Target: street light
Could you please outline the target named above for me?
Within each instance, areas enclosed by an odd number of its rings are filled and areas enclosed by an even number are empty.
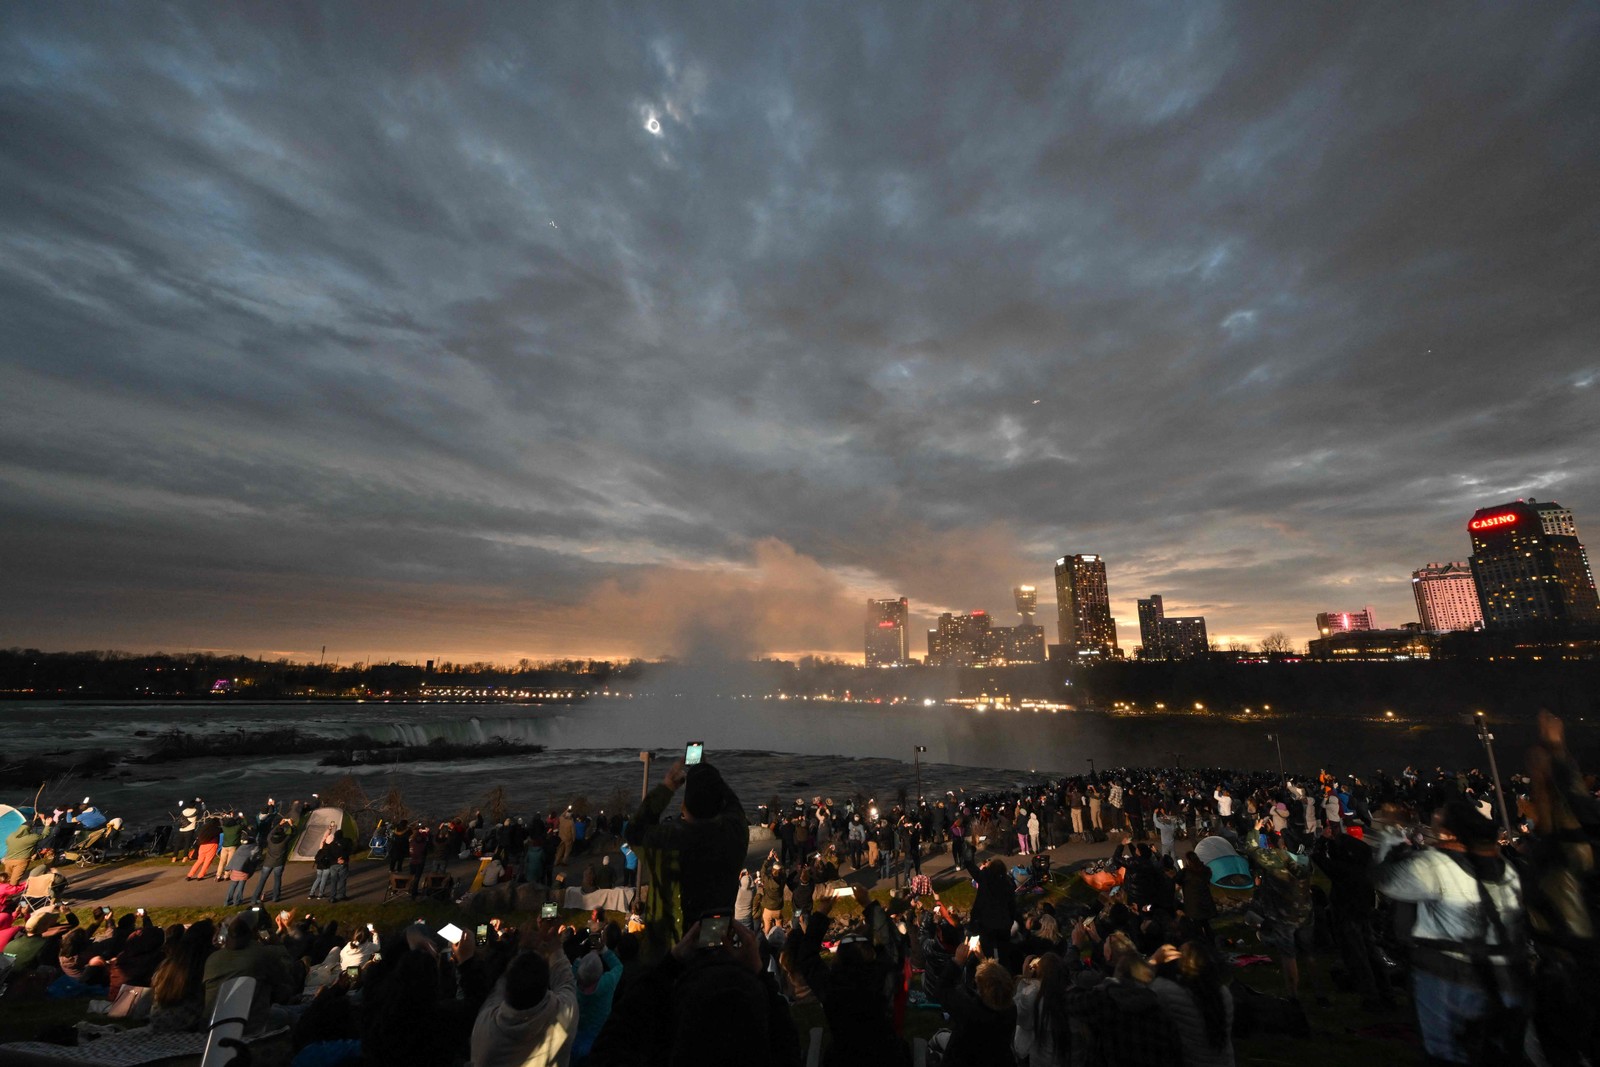
[[[914,747],[914,762],[916,770],[916,780],[918,803],[918,810],[920,815],[923,800],[923,794],[920,773],[920,755],[928,750],[926,746],[918,745]]]
[[[1478,736],[1486,751],[1498,801],[1502,824],[1508,838],[1513,835],[1507,806],[1492,744],[1494,737],[1488,729],[1484,712],[1480,709],[1476,714],[1476,723]]]
[[[1280,782],[1286,782],[1286,776],[1281,749],[1281,735],[1275,732],[1266,736],[1274,741],[1280,769]]]

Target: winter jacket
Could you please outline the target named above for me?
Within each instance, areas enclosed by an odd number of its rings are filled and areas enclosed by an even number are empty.
[[[761,890],[761,906],[763,910],[774,911],[781,911],[783,904],[784,894],[788,879],[784,873],[773,874],[772,868],[769,866],[762,871]]]
[[[1196,866],[1186,866],[1181,875],[1184,913],[1192,922],[1208,921],[1216,915],[1216,908],[1210,885],[1209,872],[1203,863]]]
[[[1172,1025],[1182,1049],[1183,1067],[1233,1067],[1235,1060],[1231,1039],[1234,1011],[1231,991],[1224,986],[1221,991],[1226,1022],[1223,1028],[1224,1043],[1220,1048],[1212,1046],[1205,1027],[1204,1017],[1194,994],[1178,982],[1165,978],[1156,978],[1149,986],[1160,1005],[1162,1014]]]
[[[6,860],[11,861],[27,859],[42,840],[42,836],[30,821],[11,833],[7,839]]]
[[[526,1009],[513,1009],[505,1003],[503,982],[497,984],[477,1015],[470,1041],[470,1067],[568,1067],[578,1024],[577,986],[571,969],[564,957],[550,960],[550,989],[538,1004]]]
[[[821,961],[820,948],[830,925],[824,916],[812,915],[804,930],[796,935],[794,961],[805,981],[821,1001],[832,1037],[823,1062],[832,1067],[852,1065],[893,1067],[910,1062],[909,1048],[896,1036],[892,1023],[892,993],[898,976],[889,959],[879,952],[871,962],[836,954],[831,964]]]
[[[971,927],[987,933],[1008,933],[1014,920],[1015,883],[1007,871],[981,868],[969,859],[965,868],[977,883],[977,891],[970,915]]]
[[[754,881],[748,873],[741,873],[734,901],[733,914],[734,920],[748,924],[751,922],[755,891]]]
[[[1459,981],[1479,983],[1479,961],[1487,961],[1513,980],[1521,975],[1526,959],[1528,935],[1518,872],[1500,856],[1484,857],[1435,849],[1411,850],[1398,832],[1385,828],[1374,828],[1379,861],[1372,873],[1374,887],[1392,900],[1416,903],[1416,919],[1412,928],[1413,962],[1426,971]]]
[[[294,832],[289,826],[279,823],[268,835],[262,847],[262,868],[269,870],[286,864]]]
[[[947,1067],[990,1067],[1013,1063],[1011,1048],[1017,1027],[1017,1008],[1013,1002],[998,1011],[984,1004],[973,991],[962,985],[955,988],[942,1005],[950,1013],[952,1034],[942,1063]]]
[[[653,879],[654,891],[648,896],[644,918],[656,936],[668,938],[666,944],[675,943],[703,912],[715,907],[731,907],[737,888],[737,872],[743,867],[749,844],[748,819],[738,798],[721,778],[717,814],[704,820],[661,822],[662,816],[673,799],[675,791],[663,784],[651,789],[629,826],[629,843],[642,852]]]

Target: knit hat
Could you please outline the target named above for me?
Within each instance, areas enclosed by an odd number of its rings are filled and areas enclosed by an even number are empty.
[[[712,819],[718,814],[725,789],[720,773],[710,764],[702,763],[688,769],[683,806],[691,816],[697,819]]]
[[[580,991],[586,994],[594,992],[604,972],[604,966],[601,958],[598,954],[591,952],[583,958],[577,966],[576,973]]]

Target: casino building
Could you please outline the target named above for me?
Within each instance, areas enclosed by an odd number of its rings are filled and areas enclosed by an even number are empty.
[[[1551,624],[1600,624],[1600,603],[1588,565],[1587,556],[1569,512],[1552,503],[1536,504],[1520,500],[1475,512],[1468,524],[1473,550],[1470,565],[1477,589],[1484,626],[1492,631]],[[1571,533],[1552,531],[1570,528]]]
[[[878,666],[883,667],[904,665],[908,660],[908,599],[903,597],[896,599],[868,599],[864,630],[865,662],[868,667]]]

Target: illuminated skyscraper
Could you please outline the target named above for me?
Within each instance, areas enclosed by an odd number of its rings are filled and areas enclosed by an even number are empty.
[[[1114,655],[1117,649],[1116,626],[1110,612],[1104,560],[1097,555],[1080,554],[1058,558],[1055,565],[1055,577],[1058,608],[1058,629],[1060,644],[1067,655],[1074,657],[1085,654]]]
[[[1579,536],[1576,522],[1572,510],[1550,501],[1540,502],[1531,497],[1526,501],[1538,512],[1542,527],[1546,534],[1563,535],[1575,537]],[[1591,586],[1594,585],[1593,572],[1587,554],[1585,546],[1580,542],[1578,547],[1583,559],[1583,565]]]
[[[908,658],[908,600],[903,597],[898,599],[868,600],[864,634],[866,666],[896,666],[906,663]]]
[[[990,617],[984,611],[975,611],[967,614],[957,615],[948,612],[940,615],[937,629],[929,631],[928,665],[933,666],[972,666],[989,663],[993,653]]]
[[[1166,659],[1161,626],[1164,616],[1163,598],[1158,593],[1148,598],[1138,599],[1137,605],[1142,652],[1142,657],[1146,659]]]
[[[1412,580],[1421,629],[1436,632],[1479,629],[1483,622],[1476,584],[1469,565],[1463,562],[1449,562],[1444,564],[1430,563],[1413,573]]]
[[[1377,629],[1374,612],[1369,606],[1358,612],[1326,612],[1318,613],[1315,619],[1319,637],[1325,637],[1335,633],[1351,632]]]
[[[1475,512],[1468,525],[1474,551],[1470,561],[1485,628],[1508,629],[1533,624],[1600,623],[1600,605],[1583,545],[1574,534],[1548,532],[1552,528],[1577,530],[1568,512],[1557,505],[1517,501]]]
[[[1204,655],[1210,650],[1204,617],[1165,617],[1163,599],[1159,594],[1137,601],[1142,648],[1142,658],[1151,660],[1191,658]]]
[[[1035,587],[1031,585],[1020,585],[1013,588],[1013,594],[1017,612],[1022,618],[1022,624],[1026,626],[1032,626],[1037,607],[1037,592]]]

